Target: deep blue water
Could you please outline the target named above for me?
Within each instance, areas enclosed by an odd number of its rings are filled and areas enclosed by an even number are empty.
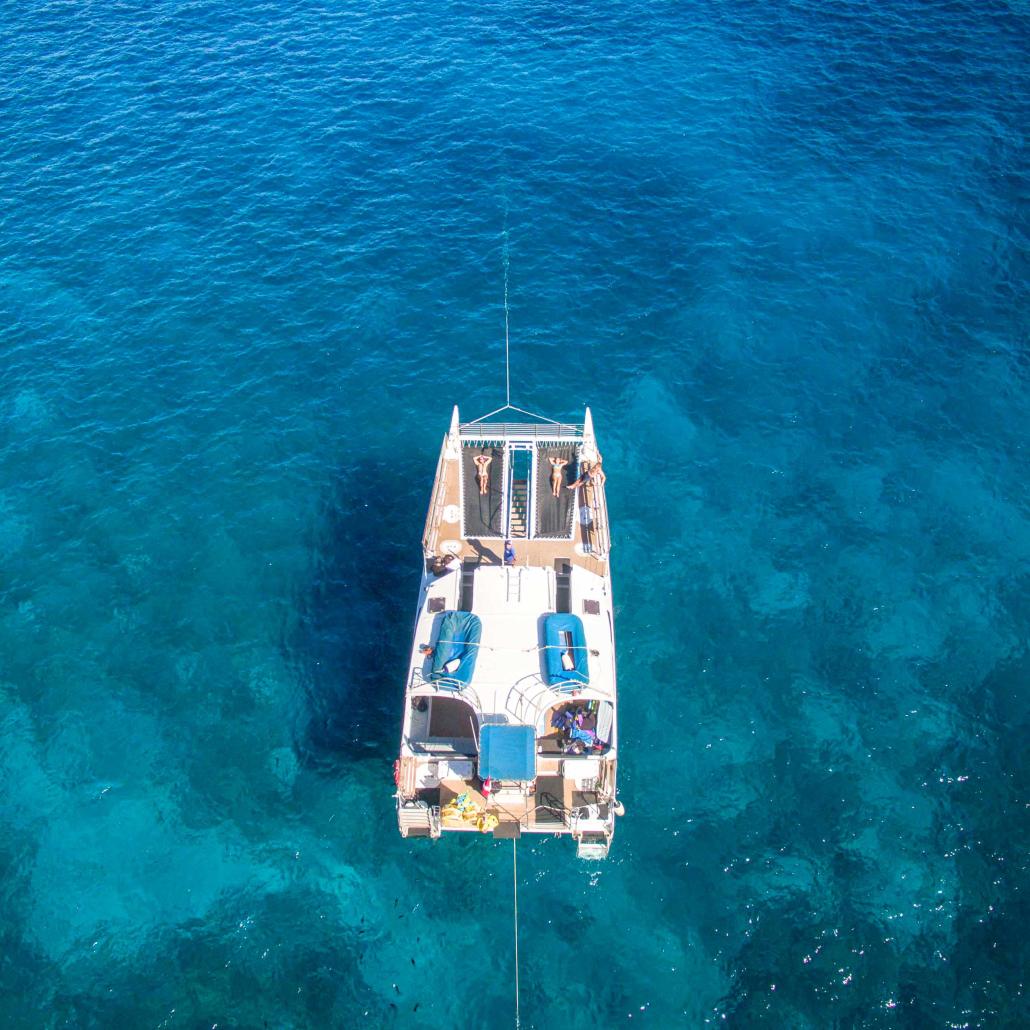
[[[1030,516],[1027,439],[1030,428],[1030,11],[1023,2],[542,3],[12,2],[0,12],[0,1019],[5,1030],[513,1028],[511,846],[482,839],[407,844],[397,837],[391,794],[403,675],[430,479],[453,402],[472,418],[503,402],[503,249],[509,252],[513,401],[567,419],[591,404],[608,470],[619,615],[623,819],[608,863],[578,864],[567,841],[522,841],[519,858],[523,1027],[1017,1028],[1030,1024],[1026,980],[1030,957]]]

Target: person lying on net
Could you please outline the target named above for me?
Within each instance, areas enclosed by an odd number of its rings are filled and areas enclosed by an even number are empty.
[[[553,496],[557,498],[560,494],[563,473],[562,472],[563,468],[569,463],[567,459],[561,459],[551,456],[548,460],[552,468],[551,477],[551,488]]]
[[[484,495],[488,493],[489,487],[489,467],[494,457],[481,454],[472,459],[477,467],[477,477],[480,495]]]

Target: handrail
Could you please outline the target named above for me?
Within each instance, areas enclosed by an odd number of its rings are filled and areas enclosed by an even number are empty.
[[[591,494],[591,500],[590,509],[592,513],[595,529],[597,552],[596,557],[602,559],[608,557],[611,547],[610,529],[607,514],[606,499],[603,484],[591,482],[590,486]]]
[[[445,457],[448,440],[445,435],[438,461],[431,500],[428,511],[423,541],[424,555],[427,559],[435,554],[439,533],[439,527],[442,520],[443,506],[443,498],[445,494],[445,476],[446,472]]]
[[[469,685],[463,684],[457,680],[447,677],[436,680],[426,680],[422,673],[421,669],[416,668],[412,672],[409,689],[427,690],[438,694],[455,695],[469,704],[477,714],[483,715],[483,706],[475,690]]]
[[[466,423],[459,426],[459,435],[462,440],[486,440],[530,437],[534,440],[569,439],[582,440],[583,426],[579,424],[566,424],[560,423],[542,424],[498,422],[496,423]]]
[[[562,826],[571,829],[571,816],[570,811],[563,802],[550,793],[543,791],[537,791],[537,802],[532,809],[527,811],[520,824],[525,820],[525,826],[529,826],[530,815],[541,808],[552,812],[560,818]],[[541,799],[545,801],[544,805],[539,803]]]

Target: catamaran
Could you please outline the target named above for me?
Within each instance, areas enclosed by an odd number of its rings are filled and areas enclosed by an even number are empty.
[[[400,752],[395,771],[398,824],[403,837],[439,838],[445,832],[479,833],[514,839],[526,833],[571,835],[581,858],[606,858],[622,807],[616,796],[617,735],[616,664],[609,528],[602,467],[589,407],[582,424],[559,423],[509,407],[475,421],[461,424],[457,407],[442,444],[422,544],[422,573],[406,689]],[[509,410],[529,416],[533,421],[501,421]]]

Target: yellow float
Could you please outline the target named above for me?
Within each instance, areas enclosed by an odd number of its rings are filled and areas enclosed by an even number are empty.
[[[442,825],[451,828],[460,828],[470,826],[477,826],[483,814],[483,809],[466,792],[451,801],[441,809],[441,819]]]

